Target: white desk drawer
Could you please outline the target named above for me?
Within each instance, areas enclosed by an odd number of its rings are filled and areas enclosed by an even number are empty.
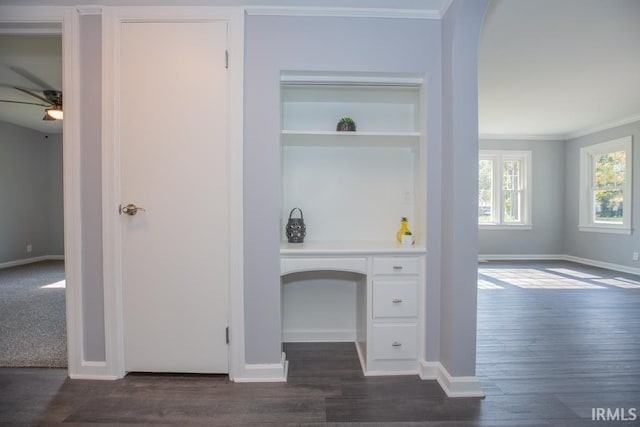
[[[378,324],[373,326],[373,359],[382,360],[397,360],[416,359],[417,355],[417,325],[413,324]]]
[[[291,258],[281,257],[281,275],[284,275],[297,272],[314,271],[340,271],[355,272],[363,274],[367,274],[367,259],[363,257],[361,258],[348,258],[344,257],[340,258],[309,257]]]
[[[418,313],[417,298],[418,300],[418,285],[416,280],[403,280],[385,281],[373,280],[373,318],[398,317],[416,317]]]
[[[419,257],[375,257],[373,263],[374,275],[387,274],[418,274]]]

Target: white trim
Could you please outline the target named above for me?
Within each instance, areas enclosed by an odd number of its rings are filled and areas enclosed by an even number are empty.
[[[636,114],[630,116],[602,124],[597,126],[585,128],[562,134],[543,134],[539,135],[529,134],[501,134],[479,133],[479,140],[524,140],[547,141],[559,141],[564,142],[584,136],[626,125],[631,124],[640,120],[640,114]]]
[[[103,11],[103,7],[98,5],[84,5],[80,6],[77,6],[76,9],[78,14],[82,16],[89,15],[102,15]]]
[[[511,231],[529,231],[533,229],[533,224],[515,224],[511,225],[503,224],[483,223],[479,223],[478,226],[479,230],[490,231],[506,230]]]
[[[229,294],[229,319],[230,331],[234,338],[230,341],[229,356],[229,376],[231,380],[235,380],[236,374],[241,372],[245,366],[245,322],[244,299],[244,194],[243,172],[244,168],[244,66],[244,11],[240,9],[234,9],[227,12],[228,18],[229,88],[229,113],[230,118],[229,131],[229,211],[230,217],[229,232],[234,231],[229,240],[229,271],[230,275]]]
[[[557,135],[552,134],[550,135],[539,135],[517,134],[484,134],[480,133],[479,136],[479,140],[519,140],[539,141],[541,142],[545,141],[565,142],[565,136],[557,134]]]
[[[479,228],[491,228],[495,230],[503,229],[506,230],[526,230],[532,228],[533,170],[533,155],[531,150],[511,150],[501,149],[497,150],[485,149],[480,149],[478,159],[479,162],[484,160],[493,162],[493,173],[491,186],[492,200],[492,209],[494,222],[482,223],[478,223]],[[504,221],[503,189],[504,185],[503,178],[503,166],[505,161],[515,160],[520,162],[522,170],[519,175],[520,185],[521,189],[517,191],[522,194],[521,207],[521,221],[510,223]]]
[[[260,6],[247,6],[245,9],[247,15],[272,16],[294,16],[317,17],[340,17],[363,18],[390,18],[413,19],[423,19],[438,20],[442,18],[443,14],[440,10],[414,9],[365,8],[324,7]],[[453,2],[449,0],[444,11]]]
[[[81,373],[68,374],[71,379],[87,380],[114,380],[118,379],[118,377],[107,375],[104,373],[107,367],[106,362],[100,361],[82,361],[81,363],[82,371]]]
[[[595,225],[580,225],[578,228],[579,231],[584,232],[593,232],[602,233],[615,234],[632,235],[632,228],[624,228],[621,226],[612,226],[604,224],[597,224]]]
[[[45,256],[40,256],[22,259],[0,263],[0,269],[3,269],[23,265],[44,261],[51,260],[65,260],[64,255],[43,255]]]
[[[235,234],[229,239],[230,267],[229,299],[229,323],[231,338],[229,348],[229,376],[232,380],[245,377],[244,372],[248,369],[260,378],[265,368],[268,374],[263,374],[268,382],[273,375],[273,368],[260,365],[245,365],[243,258],[243,154],[243,143],[244,9],[237,7],[123,7],[105,8],[103,18],[103,64],[102,99],[103,105],[102,138],[103,232],[105,320],[105,331],[107,368],[113,377],[125,376],[124,363],[124,334],[122,314],[121,249],[121,240],[119,222],[115,207],[120,203],[119,127],[117,95],[119,84],[118,67],[119,25],[124,22],[191,22],[225,20],[228,24],[229,69],[235,71],[229,73],[229,96],[230,102],[229,147],[230,189],[229,193],[230,223],[227,230]]]
[[[542,260],[540,261],[549,260],[565,260],[566,255],[560,254],[493,254],[482,254],[478,256],[478,260],[482,262],[491,261],[525,261]]]
[[[120,184],[119,179],[119,166],[116,161],[119,157],[118,145],[113,143],[120,137],[117,132],[119,128],[117,120],[118,114],[114,110],[114,89],[117,85],[115,72],[116,66],[115,62],[118,30],[115,13],[112,8],[104,8],[102,18],[102,139],[101,145],[102,171],[102,202],[103,212],[102,216],[103,266],[105,349],[106,367],[112,377],[120,378],[125,375],[124,366],[124,352],[123,348],[124,334],[122,322],[122,317],[119,251],[120,243],[120,231],[113,210],[105,207],[118,206]]]
[[[248,364],[244,365],[243,373],[237,373],[234,379],[235,382],[286,382],[288,374],[288,362],[286,359],[286,355],[283,351],[280,362],[271,364]]]
[[[626,136],[611,140],[582,146],[579,150],[579,172],[580,176],[579,195],[579,231],[588,232],[595,232],[630,235],[632,231],[631,225],[632,221],[633,199],[633,136]],[[617,224],[611,224],[595,221],[594,216],[595,209],[593,196],[594,192],[595,171],[594,156],[618,151],[625,151],[626,163],[623,189],[624,193],[624,203],[626,207],[623,211],[622,222]]]
[[[596,133],[602,131],[629,124],[640,121],[640,114],[636,114],[620,119],[616,120],[596,126],[583,129],[568,133],[564,137],[565,141],[566,140],[574,139],[579,137]]]
[[[448,397],[483,397],[485,396],[481,389],[481,385],[479,379],[474,376],[458,376],[460,377],[451,376],[445,367],[439,362],[428,362],[424,360],[420,362],[420,370],[419,375],[422,380],[436,380]]]
[[[80,126],[77,114],[78,99],[77,95],[78,69],[78,22],[72,8],[64,7],[34,6],[0,6],[0,22],[25,25],[24,30],[16,32],[23,34],[34,33],[61,34],[63,46],[63,91],[65,95],[65,113],[66,119],[63,123],[64,233],[66,290],[65,295],[65,308],[66,312],[68,371],[70,375],[78,375],[84,371],[81,365],[83,342],[82,331],[83,327],[82,284],[81,276],[82,258],[80,219],[81,215],[80,194],[81,175],[80,170],[79,130]],[[53,24],[51,30],[40,27],[29,28],[29,24],[48,24]],[[59,31],[52,30],[60,25]]]
[[[569,255],[565,255],[564,260],[606,269],[637,275],[640,275],[640,268],[629,267],[627,266],[601,261],[578,257]]]
[[[585,258],[564,254],[482,254],[478,255],[478,262],[497,261],[568,261],[592,266],[631,274],[640,275],[640,268],[631,267],[619,264]]]
[[[79,19],[77,14],[70,8],[63,24],[63,91],[65,95],[65,119],[63,123],[63,163],[64,185],[64,209],[65,261],[67,341],[68,369],[69,376],[86,373],[82,363],[83,359],[84,339],[83,333],[84,325],[84,317],[82,272],[83,256],[81,238],[81,219],[82,215],[81,194],[80,126],[79,105]]]

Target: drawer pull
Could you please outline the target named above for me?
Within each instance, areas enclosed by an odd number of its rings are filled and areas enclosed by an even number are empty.
[[[400,342],[394,341],[392,344],[393,347],[397,348],[402,346],[402,343]]]
[[[394,304],[398,304],[403,302],[403,300],[401,299],[395,299],[392,301]]]
[[[402,270],[403,268],[403,266],[394,265],[393,268],[395,270]]]

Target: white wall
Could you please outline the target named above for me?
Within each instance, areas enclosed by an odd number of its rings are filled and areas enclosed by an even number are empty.
[[[62,141],[60,135],[46,135],[39,132],[4,122],[0,123],[0,264],[8,263],[46,255],[64,255],[63,230],[62,154]],[[27,244],[32,245],[32,252],[27,251]]]

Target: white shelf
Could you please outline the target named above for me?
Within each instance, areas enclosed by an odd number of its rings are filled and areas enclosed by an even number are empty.
[[[329,136],[361,137],[370,136],[374,137],[378,136],[385,137],[419,137],[421,132],[384,132],[374,131],[370,132],[366,131],[326,131],[304,130],[282,130],[282,135],[306,135]]]
[[[353,132],[323,131],[282,130],[282,141],[284,146],[300,146],[333,147],[348,146],[381,147],[416,148],[420,141],[420,132],[377,132],[357,131]]]

